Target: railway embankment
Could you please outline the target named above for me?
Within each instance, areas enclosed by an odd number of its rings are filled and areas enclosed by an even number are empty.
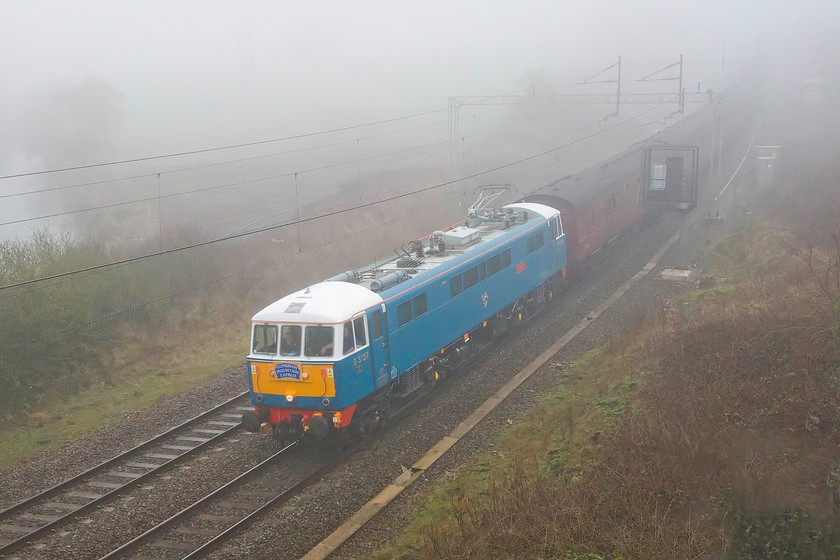
[[[774,190],[756,189],[755,176],[748,172],[738,180],[739,196],[722,219],[700,221],[692,232],[690,252],[696,254],[697,280],[670,284],[653,274],[627,294],[609,321],[616,325],[594,349],[571,358],[560,355],[547,367],[558,383],[525,414],[508,418],[499,435],[469,461],[453,463],[425,491],[407,498],[405,528],[396,539],[382,537],[392,528],[387,521],[346,545],[337,558],[533,558],[600,559],[635,558],[836,558],[840,553],[840,453],[840,266],[840,158],[835,149],[818,152],[807,142],[796,142],[785,155],[788,168]],[[661,264],[679,263],[687,249],[677,245]],[[380,549],[364,544],[379,539]]]

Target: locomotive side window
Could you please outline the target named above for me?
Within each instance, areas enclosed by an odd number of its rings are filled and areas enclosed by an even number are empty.
[[[491,276],[501,270],[501,259],[500,255],[494,255],[488,259],[487,264],[487,275]]]
[[[398,321],[398,326],[401,326],[409,322],[412,318],[412,305],[410,300],[399,305],[397,309]]]
[[[478,271],[477,267],[472,267],[463,273],[463,288],[466,289],[475,285],[478,281]]]
[[[365,322],[365,318],[363,315],[357,317],[353,319],[353,323],[355,335],[355,342],[357,348],[362,347],[367,345],[366,334]]]
[[[414,318],[423,314],[427,311],[427,305],[426,294],[422,294],[413,298],[413,304]]]
[[[382,327],[382,313],[379,309],[372,314],[372,339],[378,339],[382,337],[383,330]]]
[[[505,268],[511,265],[511,253],[510,249],[507,249],[501,253],[501,268]]]
[[[345,322],[343,326],[343,354],[345,355],[353,352],[357,349],[366,345],[365,339],[364,320],[363,316],[350,321]]]
[[[457,295],[463,291],[462,279],[461,275],[453,277],[450,281],[450,293],[453,297]]]
[[[261,324],[254,325],[252,347],[252,351],[257,354],[275,355],[277,352],[277,325]]]
[[[542,232],[541,232],[528,238],[526,242],[527,246],[527,253],[531,253],[541,248],[544,244],[544,236]]]
[[[483,262],[478,265],[479,281],[483,281],[487,278],[486,265],[486,264],[487,263]]]
[[[334,344],[334,329],[330,326],[307,326],[305,330],[305,355],[310,357],[325,356],[332,356]]]
[[[555,239],[559,239],[563,235],[563,231],[560,216],[555,216],[552,220],[553,230],[554,228]]]
[[[283,325],[281,328],[280,354],[283,356],[300,356],[302,333],[302,327],[298,325]]]

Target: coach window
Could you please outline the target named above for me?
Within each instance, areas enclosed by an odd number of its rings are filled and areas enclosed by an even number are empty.
[[[284,325],[281,327],[280,350],[280,354],[283,356],[300,356],[302,333],[302,327],[298,325]]]
[[[450,281],[450,293],[452,297],[456,296],[463,291],[462,277],[459,275],[454,277]]]
[[[275,355],[277,351],[277,326],[268,324],[254,324],[252,347],[252,351],[257,354]]]
[[[399,305],[397,309],[398,322],[398,326],[402,326],[412,320],[412,305],[410,300]]]

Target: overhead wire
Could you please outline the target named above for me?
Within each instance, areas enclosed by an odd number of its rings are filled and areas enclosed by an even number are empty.
[[[42,215],[1,222],[0,226],[12,225],[92,211],[117,207],[140,203],[157,201],[163,198],[170,198],[224,188],[233,187],[292,176],[296,173],[308,173],[357,164],[361,161],[369,161],[442,145],[449,141],[445,140],[435,143],[416,146],[402,150],[369,156],[322,166],[255,179],[178,192],[158,196],[119,202],[97,206]],[[0,195],[0,199],[29,194],[37,194],[99,184],[104,184],[131,179],[158,177],[162,175],[260,159],[266,158],[352,143],[358,140],[349,140],[315,147],[311,147],[274,154],[265,155],[174,170],[146,174],[125,178],[118,178],[79,184],[4,195]],[[400,131],[368,136],[361,140],[365,140],[438,125],[443,123],[435,123]],[[487,111],[481,114],[487,114],[492,111]]]
[[[365,158],[343,161],[328,165],[320,166],[299,171],[295,171],[232,183],[228,183],[162,195],[131,200],[91,207],[26,218],[4,222],[0,222],[0,226],[4,226],[81,213],[141,203],[158,201],[164,199],[199,193],[226,188],[235,187],[293,176],[300,173],[309,173],[356,164],[360,161],[368,161],[441,145],[448,142],[442,141],[433,144],[410,148],[403,150],[370,156]],[[159,174],[151,174],[155,176]]]
[[[312,216],[305,217],[281,224],[269,226],[245,232],[233,234],[216,239],[204,241],[153,253],[123,259],[116,261],[55,274],[0,286],[0,290],[5,290],[92,271],[107,269],[118,265],[146,260],[152,258],[182,251],[206,246],[278,229],[310,222],[401,199],[419,194],[488,174],[539,158],[605,133],[640,117],[659,108],[663,104],[659,104],[635,115],[592,133],[553,148],[491,168],[412,191],[370,201]]]
[[[133,305],[129,308],[112,312],[107,314],[85,322],[71,325],[49,333],[43,336],[18,343],[11,346],[0,349],[0,353],[10,351],[31,344],[57,336],[61,336],[74,331],[94,325],[99,322],[108,321],[120,315],[138,310],[163,301],[177,297],[194,290],[206,287],[239,275],[242,272],[236,272],[201,284],[192,286],[171,294],[168,294],[152,300]]]
[[[71,279],[68,277],[58,278],[57,281],[43,286],[33,287],[26,290],[13,292],[0,297],[0,301],[11,298],[25,295],[35,291],[40,291],[61,284]],[[389,132],[376,135],[371,135],[364,138],[364,140],[396,134],[403,132],[415,130],[432,126],[436,126],[441,123],[433,123],[429,125],[423,125],[419,127],[413,127],[409,129],[404,129],[394,132]],[[266,156],[258,156],[255,158],[245,158],[241,160],[237,160],[213,164],[209,164],[192,168],[187,168],[187,170],[226,164],[229,163],[233,163],[266,157],[273,157],[270,155]],[[127,262],[120,265],[116,265],[107,271],[99,270],[92,271],[81,275],[84,278],[99,273],[118,269],[131,264],[131,262]],[[292,153],[325,147],[333,146],[351,142],[354,141],[347,141],[325,145],[324,145],[285,152],[283,153]],[[240,183],[231,184],[208,188],[209,189],[201,189],[176,193],[176,195],[185,194],[189,194],[222,187],[227,186],[237,186],[245,183],[240,182]],[[500,109],[493,109],[484,111],[472,116],[481,116],[496,112]],[[72,212],[68,212],[33,218],[32,219],[38,219],[63,215]],[[502,126],[503,127],[497,127],[481,133],[483,134],[489,132],[497,131],[506,127]],[[365,158],[365,160],[372,159],[376,157],[384,157],[390,155],[394,155],[394,153],[387,154]],[[72,188],[73,186],[67,187],[59,187],[55,189],[49,189],[52,190],[57,190],[63,188]],[[249,225],[267,219],[263,217]],[[437,144],[422,146],[426,148],[440,144],[436,143]],[[410,149],[395,153],[404,153],[412,150]],[[153,177],[158,174],[152,173],[146,176]],[[473,135],[469,135],[466,137],[474,137],[480,134],[474,134]],[[313,249],[327,244],[323,244],[316,247],[313,247],[307,250]],[[127,203],[118,203],[110,206],[115,206]],[[373,228],[369,228],[359,231],[363,232]],[[116,181],[114,180],[101,181],[105,182]],[[130,203],[135,203],[140,201],[131,201]],[[238,228],[235,232],[245,228]],[[172,173],[176,172],[181,170],[173,170]],[[144,200],[155,200],[153,198]],[[324,168],[316,168],[316,170],[322,169]],[[16,222],[6,222],[9,223],[18,223]],[[1,195],[0,198],[4,198]],[[25,220],[19,220],[22,221],[27,221]],[[354,235],[358,233],[357,231]]]
[[[282,156],[338,146],[390,135],[394,135],[421,129],[434,127],[444,123],[443,120],[430,124],[373,135],[360,138],[290,150],[257,156],[204,164],[170,170],[157,171],[124,177],[119,177],[55,187],[50,187],[27,191],[0,195],[0,199],[39,194],[76,188],[152,177],[159,175],[166,175],[231,164]]]
[[[284,141],[301,139],[351,130],[395,122],[442,112],[450,110],[448,107],[377,121],[306,133],[284,137],[209,148],[199,149],[159,155],[134,158],[60,168],[25,172],[0,176],[0,180],[88,169],[163,159],[214,152],[247,147],[251,147]],[[511,93],[499,94],[501,95],[486,96],[487,99],[507,95]],[[520,89],[510,93],[523,90]]]
[[[624,124],[660,107],[660,104],[611,126],[545,151],[486,170],[424,188],[390,197],[329,212],[315,216],[303,218],[284,224],[272,226],[219,239],[142,256],[91,267],[0,287],[0,290],[55,279],[60,283],[65,281],[73,274],[91,274],[108,269],[113,270],[137,261],[250,235],[340,214],[374,205],[415,195],[512,166],[541,157],[601,134]],[[59,336],[63,336],[71,332],[94,325],[99,322],[111,320],[120,315],[177,297],[194,290],[206,287],[242,274],[242,270],[162,296],[82,323],[69,326],[54,332],[0,349],[0,353]],[[384,223],[378,223],[368,228],[356,231],[342,239],[360,235],[368,231],[381,227]],[[300,252],[308,252],[339,241],[332,240],[304,249],[299,247]],[[385,223],[392,223],[400,218],[396,218]]]
[[[120,315],[138,310],[166,300],[173,299],[194,290],[204,288],[228,279],[241,275],[243,271],[238,271],[194,286],[151,300],[134,305],[129,308],[113,312],[85,322],[69,326],[42,336],[17,343],[11,346],[0,348],[0,353],[9,351],[58,336],[62,336],[74,331],[94,325],[98,323],[111,320]],[[348,239],[399,221],[402,218],[395,218],[384,222],[378,221],[372,226],[358,230],[342,239]],[[334,240],[309,247],[305,252],[311,251],[337,242]],[[69,280],[65,278],[59,280],[56,284]],[[433,208],[443,205],[444,201],[432,207]],[[6,298],[0,297],[0,301]],[[26,292],[34,291],[34,289]]]
[[[284,141],[293,140],[350,130],[408,119],[440,112],[449,109],[438,109],[430,111],[368,123],[343,127],[321,131],[306,133],[279,138],[256,141],[217,147],[200,149],[180,152],[91,164],[44,170],[33,171],[0,176],[0,180],[88,169],[117,165],[172,158],[220,151],[262,145]]]

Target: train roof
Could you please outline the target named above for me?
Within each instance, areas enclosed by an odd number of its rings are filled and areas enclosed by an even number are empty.
[[[544,203],[559,208],[568,208],[572,209],[585,206],[588,201],[614,186],[617,180],[631,180],[634,176],[640,178],[643,149],[649,146],[655,146],[661,149],[684,149],[699,141],[699,137],[712,112],[711,104],[706,107],[699,109],[673,125],[633,145],[608,159],[577,173],[570,174],[536,189],[524,196],[523,200]]]
[[[382,303],[382,297],[363,286],[345,282],[321,282],[286,296],[266,307],[253,316],[252,322],[308,323],[325,324],[343,322],[359,312]]]
[[[522,225],[537,221],[541,222],[558,214],[558,210],[542,204],[525,202],[519,202],[473,216],[462,223],[443,231],[438,231],[412,243],[423,245],[422,257],[405,250],[403,254],[384,262],[369,266],[359,272],[358,283],[379,293],[386,302],[403,291],[428,280],[430,276],[455,267],[471,259],[477,249],[489,250],[517,233]],[[441,252],[435,240],[444,241],[445,249]]]
[[[618,154],[609,160],[580,172],[563,177],[533,191],[525,196],[523,200],[530,200],[550,202],[559,208],[567,207],[574,208],[584,206],[586,202],[612,187],[617,179],[621,179],[639,174],[641,162],[641,147],[635,146]]]
[[[430,271],[439,271],[442,265],[447,264],[449,269],[469,260],[473,250],[480,247],[489,249],[520,232],[520,227],[526,224],[540,222],[558,214],[556,209],[537,203],[521,202],[505,206],[500,209],[478,211],[462,222],[452,227],[436,231],[395,250],[394,255],[362,268],[348,271],[289,295],[266,307],[253,316],[252,322],[309,323],[339,323],[366,309],[380,305],[400,292],[428,279]]]

